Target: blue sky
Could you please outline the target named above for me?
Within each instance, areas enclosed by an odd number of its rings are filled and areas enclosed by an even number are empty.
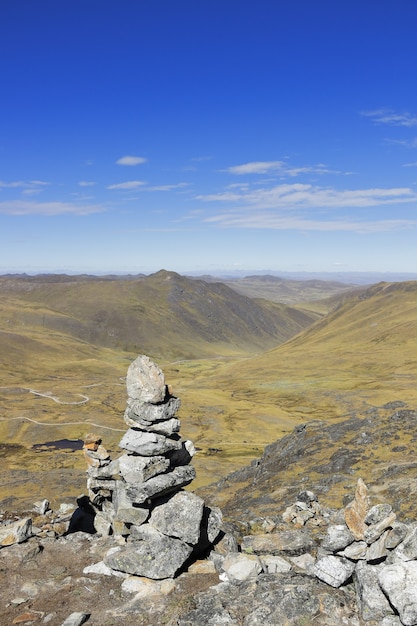
[[[417,40],[415,34],[417,7],[415,0],[176,0],[16,0],[0,3],[0,271],[149,272],[163,268],[180,272],[237,270],[417,272]]]

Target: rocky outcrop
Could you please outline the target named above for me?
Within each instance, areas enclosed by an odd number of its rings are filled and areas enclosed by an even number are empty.
[[[90,433],[84,441],[84,454],[88,464],[87,479],[90,500],[95,510],[94,524],[99,533],[117,537],[123,542],[105,556],[105,564],[114,570],[155,579],[172,578],[190,558],[205,551],[219,536],[222,518],[220,510],[208,508],[199,496],[182,490],[195,478],[195,469],[190,463],[195,451],[192,441],[184,441],[179,434],[180,421],[176,416],[181,401],[170,392],[161,369],[145,355],[138,357],[129,367],[126,380],[128,396],[124,419],[129,428],[119,443],[124,453],[112,462],[98,435]]]

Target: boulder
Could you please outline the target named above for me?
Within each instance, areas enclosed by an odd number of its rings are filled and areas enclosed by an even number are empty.
[[[387,596],[391,605],[397,609],[401,621],[404,626],[414,626],[417,622],[417,561],[407,561],[400,563],[400,562],[383,567],[379,573],[379,583],[384,592]]]
[[[4,523],[0,525],[0,548],[12,545],[16,543],[22,543],[32,536],[32,518],[24,518],[11,523]]]
[[[143,504],[148,500],[180,488],[190,483],[195,477],[195,468],[192,466],[180,466],[165,474],[156,476],[141,484],[126,486],[126,494],[134,504]]]
[[[190,492],[180,491],[165,499],[160,503],[156,503],[152,511],[149,521],[150,525],[166,535],[179,538],[189,544],[196,545],[199,540],[201,532],[200,528],[203,514],[204,502],[200,497]]]
[[[382,566],[371,565],[364,562],[358,563],[353,576],[354,580],[357,600],[360,613],[362,617],[365,621],[374,620],[380,620],[389,615],[393,615],[393,610],[381,589],[378,580],[378,576]]]
[[[105,564],[113,569],[139,576],[144,576],[155,580],[174,577],[177,572],[184,564],[192,553],[192,547],[181,540],[177,538],[166,536],[148,525],[135,528],[134,540],[130,541],[127,546],[107,554],[104,560]]]

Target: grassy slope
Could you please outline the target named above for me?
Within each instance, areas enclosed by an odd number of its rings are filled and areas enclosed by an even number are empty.
[[[344,297],[340,307],[310,328],[278,347],[257,356],[222,354],[215,342],[211,357],[172,360],[170,353],[157,360],[181,400],[182,435],[190,437],[201,450],[195,460],[199,478],[195,485],[207,483],[259,456],[265,444],[275,441],[297,424],[314,419],[332,421],[355,415],[361,416],[371,407],[398,400],[417,405],[415,382],[417,371],[417,282],[378,285]],[[129,361],[137,354],[93,347],[79,340],[63,341],[58,334],[46,340],[40,329],[28,338],[44,346],[36,352],[39,364],[25,361],[24,348],[9,337],[10,350],[23,350],[19,355],[16,351],[10,360],[10,371],[5,368],[2,373],[11,385],[31,386],[16,374],[20,367],[42,391],[49,390],[73,399],[76,393],[88,393],[90,401],[83,405],[57,405],[51,399],[4,391],[0,397],[7,420],[1,423],[0,440],[30,443],[63,437],[78,437],[92,428],[91,421],[101,426],[106,446],[116,449],[120,434],[108,428],[123,429],[122,415],[125,401],[123,378]],[[42,463],[54,469],[84,466],[66,455],[42,455]],[[48,429],[12,418],[23,413],[28,417],[65,424],[65,428]],[[56,350],[51,361],[51,346]],[[69,425],[77,420],[82,425]],[[33,354],[33,343],[29,352]]]

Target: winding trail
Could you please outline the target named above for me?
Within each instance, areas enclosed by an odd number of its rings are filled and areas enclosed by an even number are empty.
[[[0,418],[0,421],[25,420],[36,424],[41,426],[66,427],[69,425],[84,425],[88,424],[94,426],[101,429],[105,429],[117,432],[125,432],[126,429],[120,429],[107,426],[88,421],[80,421],[60,423],[53,423],[41,422],[31,418],[24,416],[16,416],[18,417],[4,418]]]

